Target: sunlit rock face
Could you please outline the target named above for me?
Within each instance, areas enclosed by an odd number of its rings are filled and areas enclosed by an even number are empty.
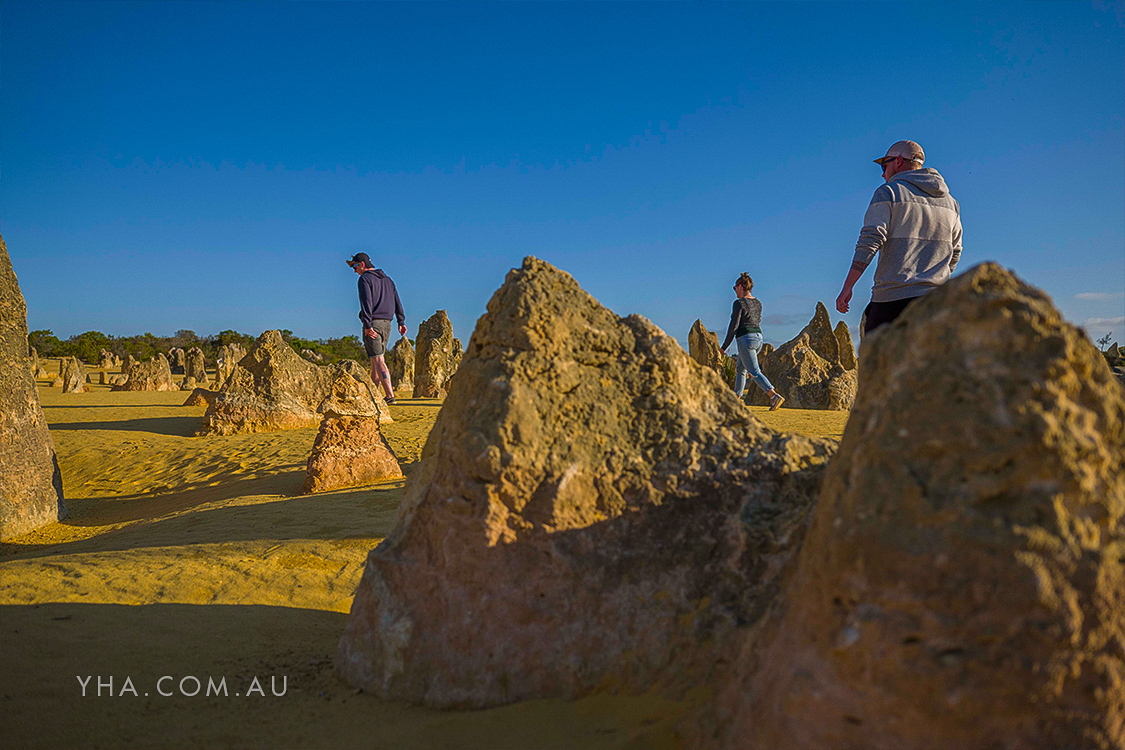
[[[457,370],[462,358],[462,349],[461,342],[453,336],[453,329],[445,310],[439,310],[420,325],[416,340],[417,348],[414,359],[414,398],[441,398],[446,395],[450,379]]]
[[[341,373],[349,373],[342,365],[320,366],[302,359],[284,339],[279,331],[264,331],[245,356],[241,358],[207,409],[199,435],[257,432],[318,426],[322,418],[317,408],[331,392],[333,383]],[[381,422],[391,422],[389,410],[381,394],[366,383],[360,383],[374,404]]]
[[[4,372],[0,380],[0,516],[0,539],[7,539],[56,521],[65,516],[61,477],[53,443],[40,403],[29,354],[26,306],[4,240],[0,236],[0,371]]]
[[[477,326],[407,491],[395,529],[370,555],[339,650],[338,669],[348,681],[378,695],[442,706],[484,706],[537,697],[581,695],[603,685],[642,691],[655,682],[696,684],[732,653],[772,599],[803,534],[804,521],[835,442],[778,434],[759,423],[713,372],[699,368],[675,341],[640,316],[619,317],[589,296],[569,274],[529,257],[494,295]]]
[[[831,464],[794,574],[760,640],[747,646],[737,663],[742,675],[719,693],[716,720],[706,742],[728,748],[911,750],[927,748],[1122,748],[1125,742],[1125,393],[1092,343],[1063,320],[1047,296],[995,265],[984,263],[913,303],[900,318],[867,336],[860,362],[860,389],[838,453]]]

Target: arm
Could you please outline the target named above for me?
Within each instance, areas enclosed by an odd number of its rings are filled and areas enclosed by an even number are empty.
[[[953,251],[949,263],[949,271],[952,276],[959,262],[962,250],[962,226],[958,215],[953,231],[952,244],[953,242]]]
[[[359,316],[365,337],[371,338],[374,333],[371,322],[374,309],[374,302],[372,298],[370,289],[361,276],[358,282],[358,287],[360,306]]]
[[[842,313],[848,312],[854,286],[876,255],[886,242],[890,219],[892,193],[888,187],[884,185],[875,192],[864,218],[864,225],[858,238],[852,264],[836,303],[836,309]]]
[[[392,288],[394,296],[395,313],[398,323],[398,328],[400,335],[406,336],[405,316],[403,308],[399,297],[397,293],[397,289],[392,283]]]
[[[739,325],[742,311],[741,306],[736,299],[733,305],[731,319],[726,336],[721,348],[724,352],[730,344]]]

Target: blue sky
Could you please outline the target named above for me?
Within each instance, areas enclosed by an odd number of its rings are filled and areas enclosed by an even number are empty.
[[[919,3],[189,3],[5,2],[0,7],[0,224],[28,305],[29,326],[65,337],[90,329],[116,334],[287,328],[308,339],[358,334],[355,278],[343,258],[364,250],[397,281],[413,337],[421,320],[443,307],[465,341],[508,269],[533,254],[566,270],[617,314],[641,313],[684,343],[693,320],[725,331],[736,275],[750,271],[765,308],[765,338],[778,344],[798,333],[820,299],[831,309],[849,265],[864,211],[881,178],[872,160],[898,139],[918,140],[961,204],[965,243],[962,267],[996,260],[1049,293],[1067,317],[1096,337],[1125,332],[1125,4],[1119,2]],[[854,327],[870,292],[870,269],[845,320]]]

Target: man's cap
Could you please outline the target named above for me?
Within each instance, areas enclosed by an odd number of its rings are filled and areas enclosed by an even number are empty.
[[[924,163],[925,157],[924,151],[918,143],[908,140],[903,140],[895,143],[888,149],[885,156],[872,161],[881,165],[885,162],[897,157],[909,160],[916,161],[920,164]]]
[[[358,263],[362,262],[368,266],[371,262],[369,256],[365,253],[361,252],[356,254],[350,259],[345,261],[349,266],[354,267]]]

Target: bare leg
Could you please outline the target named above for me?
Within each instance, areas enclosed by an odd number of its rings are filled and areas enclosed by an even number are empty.
[[[389,371],[385,363],[383,354],[370,358],[371,368],[371,378],[373,383],[378,386],[382,386],[386,398],[393,398],[394,394]]]

